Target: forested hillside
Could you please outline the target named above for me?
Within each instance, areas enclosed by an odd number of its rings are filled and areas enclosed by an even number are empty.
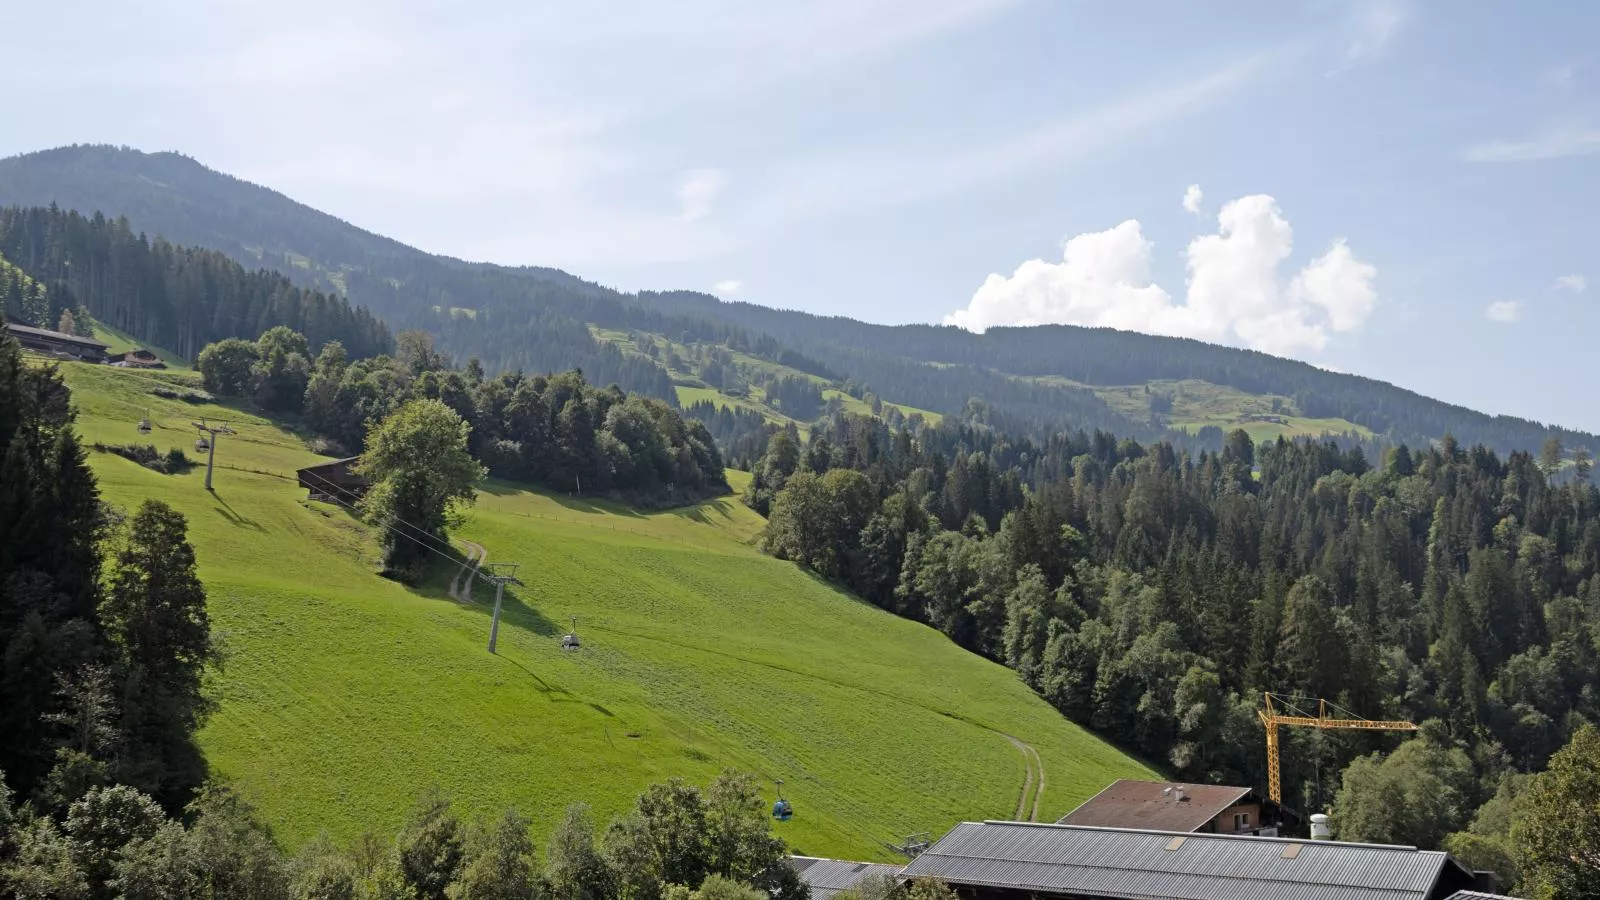
[[[6,318],[20,322],[37,323],[47,322],[51,304],[45,288],[26,273],[0,255],[0,311]]]
[[[125,218],[88,217],[56,208],[11,208],[0,209],[0,255],[47,288],[41,301],[35,288],[21,288],[35,297],[14,307],[8,293],[5,314],[30,325],[55,329],[63,312],[83,306],[94,318],[144,342],[193,358],[205,343],[219,338],[256,335],[271,325],[287,325],[306,334],[317,347],[335,339],[362,356],[384,352],[392,344],[387,327],[364,308],[353,307],[342,296],[295,286],[282,275],[266,271],[250,272],[220,252],[181,247],[134,232]]]
[[[279,269],[300,285],[341,292],[397,328],[423,328],[437,335],[442,349],[462,358],[477,354],[489,371],[555,372],[578,368],[591,380],[675,402],[672,379],[660,363],[584,333],[587,326],[656,335],[673,341],[722,345],[777,363],[801,357],[830,380],[854,385],[854,392],[942,414],[967,416],[1041,438],[1060,428],[1105,429],[1143,439],[1163,438],[1219,451],[1221,432],[1175,435],[1153,405],[1143,414],[1111,408],[1093,387],[1192,379],[1247,393],[1287,396],[1295,414],[1312,422],[1333,421],[1344,443],[1362,442],[1370,451],[1401,443],[1422,447],[1450,433],[1466,445],[1482,444],[1498,453],[1535,450],[1553,435],[1570,447],[1600,448],[1600,438],[1510,417],[1490,416],[1430,399],[1388,384],[1256,353],[1191,341],[1068,326],[994,329],[980,336],[947,327],[874,325],[735,303],[689,292],[623,294],[552,269],[475,264],[434,256],[366,232],[274,192],[215,172],[177,154],[146,154],[124,148],[76,146],[0,160],[0,203],[57,204],[83,212],[128,217],[135,229],[221,251],[250,265]]]
[[[1127,385],[1159,380],[1195,379],[1252,393],[1288,395],[1307,417],[1345,419],[1388,437],[1391,442],[1418,446],[1449,433],[1468,445],[1481,443],[1500,453],[1537,449],[1551,435],[1568,444],[1600,449],[1596,436],[1506,416],[1493,416],[1434,400],[1374,379],[1323,370],[1302,362],[1192,340],[1078,326],[997,327],[979,335],[961,329],[921,325],[883,326],[721,300],[704,294],[677,292],[640,295],[666,308],[686,313],[695,312],[760,332],[782,334],[790,345],[849,372],[873,372],[865,378],[875,385],[896,384],[895,397],[915,388],[898,383],[905,359],[977,368],[999,368],[1012,375],[1059,377],[1091,385]]]
[[[1379,461],[1329,443],[1280,441],[1257,449],[1241,430],[1219,452],[1190,456],[1165,443],[1144,446],[1104,434],[1061,436],[1043,444],[949,423],[912,435],[867,418],[839,416],[801,447],[788,433],[771,437],[746,500],[770,515],[767,548],[854,589],[876,604],[935,626],[963,646],[1004,662],[1064,713],[1169,764],[1181,779],[1260,785],[1266,770],[1256,712],[1263,691],[1329,699],[1363,717],[1425,723],[1419,749],[1344,771],[1364,753],[1393,748],[1401,738],[1377,732],[1284,733],[1286,799],[1297,808],[1316,809],[1337,797],[1342,838],[1437,845],[1472,824],[1475,811],[1600,719],[1600,491],[1589,483],[1592,461],[1581,451],[1562,481],[1563,448],[1504,456],[1449,440],[1416,452],[1401,446]],[[1440,786],[1443,798],[1385,796],[1382,784],[1408,781]]]

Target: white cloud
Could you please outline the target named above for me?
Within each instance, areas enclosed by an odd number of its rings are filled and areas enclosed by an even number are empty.
[[[1358,4],[1352,24],[1355,33],[1346,53],[1348,59],[1353,60],[1378,55],[1403,29],[1409,17],[1404,4],[1398,0],[1366,0]]]
[[[1183,209],[1195,215],[1201,214],[1201,204],[1203,200],[1203,194],[1199,184],[1190,184],[1186,190],[1182,202]]]
[[[1529,139],[1510,141],[1490,141],[1471,146],[1464,151],[1463,158],[1471,162],[1524,162],[1600,153],[1600,129],[1585,128],[1565,125],[1549,129]]]
[[[1564,291],[1575,293],[1581,293],[1585,291],[1587,286],[1586,278],[1580,274],[1571,274],[1558,277],[1551,290]]]
[[[686,175],[677,192],[680,205],[678,220],[687,223],[697,221],[710,215],[718,198],[726,184],[726,176],[718,169],[694,169]]]
[[[1144,237],[1140,223],[1132,219],[1106,231],[1078,235],[1065,242],[1060,263],[1027,260],[1009,277],[992,273],[977,290],[967,307],[945,316],[944,323],[976,331],[1003,325],[1071,324],[1112,328],[1238,344],[1279,355],[1323,350],[1332,333],[1356,331],[1377,303],[1375,267],[1356,258],[1342,238],[1286,283],[1278,269],[1293,249],[1292,230],[1271,196],[1252,195],[1225,204],[1218,216],[1218,232],[1195,238],[1187,248],[1188,287],[1186,301],[1180,304],[1150,277],[1153,244]]]
[[[1493,322],[1505,324],[1515,323],[1520,320],[1523,303],[1519,300],[1510,300],[1508,301],[1496,301],[1487,307],[1484,314],[1486,318]]]
[[[713,286],[716,293],[723,295],[730,295],[737,294],[743,287],[743,281],[735,279],[728,279],[716,282]]]

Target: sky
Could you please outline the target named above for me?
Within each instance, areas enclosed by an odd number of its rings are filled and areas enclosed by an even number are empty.
[[[804,3],[615,0],[605,3],[234,0],[6,2],[8,91],[0,157],[79,141],[176,151],[422,249],[474,260],[555,266],[620,289],[699,289],[730,299],[885,323],[929,322],[973,329],[1050,322],[1108,326],[1248,347],[1398,384],[1464,406],[1600,431],[1594,350],[1600,337],[1600,5],[1398,0],[1071,2],[1067,0],[814,0]]]

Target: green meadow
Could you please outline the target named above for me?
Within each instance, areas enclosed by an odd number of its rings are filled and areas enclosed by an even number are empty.
[[[776,826],[798,853],[892,860],[884,845],[915,831],[941,832],[961,819],[1014,816],[1018,809],[1053,820],[1118,776],[1151,777],[1152,771],[1053,712],[1014,673],[961,650],[930,628],[883,613],[791,565],[762,555],[754,545],[763,521],[731,496],[672,511],[643,511],[491,481],[455,536],[482,544],[491,562],[516,562],[523,585],[506,588],[497,655],[486,652],[493,588],[480,582],[464,604],[446,596],[456,564],[442,558],[432,581],[414,590],[376,575],[376,537],[367,525],[339,506],[308,501],[294,469],[319,460],[292,429],[239,409],[155,397],[152,390],[197,388],[193,374],[64,365],[86,443],[154,443],[199,457],[199,466],[177,475],[159,474],[109,453],[91,453],[105,499],[128,508],[156,496],[185,513],[226,664],[213,680],[219,705],[200,737],[214,774],[231,780],[292,849],[321,831],[351,841],[365,830],[390,834],[421,791],[439,785],[469,814],[495,814],[510,804],[534,818],[536,834],[548,833],[569,803],[588,802],[603,823],[652,781],[677,775],[702,784],[727,766],[776,780],[796,807],[793,821]],[[203,490],[204,458],[193,449],[195,418],[228,419],[235,431],[218,443],[215,493]],[[581,651],[564,653],[559,642],[575,617]],[[154,427],[148,436],[134,427],[147,410]]]

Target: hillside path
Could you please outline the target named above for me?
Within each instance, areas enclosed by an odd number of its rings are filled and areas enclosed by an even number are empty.
[[[1025,766],[1025,779],[1014,818],[1017,821],[1038,821],[1046,782],[1042,761],[1037,752],[1032,746],[1008,734],[997,732],[1007,739],[1018,751],[1022,755]]]
[[[459,540],[466,550],[467,559],[452,581],[448,591],[450,597],[460,603],[467,603],[472,601],[473,572],[487,560],[487,550],[480,544],[466,540]]]

